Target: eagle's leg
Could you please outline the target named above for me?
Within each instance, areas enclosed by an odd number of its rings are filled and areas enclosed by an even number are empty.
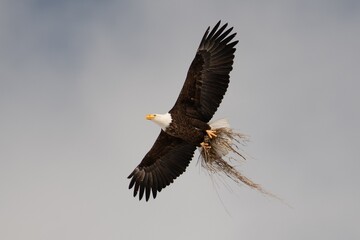
[[[206,130],[206,132],[210,139],[215,138],[213,137],[217,137],[216,132],[217,131],[213,130],[209,129],[211,130]]]

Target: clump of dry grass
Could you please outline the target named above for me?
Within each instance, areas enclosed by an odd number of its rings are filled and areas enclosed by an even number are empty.
[[[260,185],[254,182],[245,176],[232,165],[230,164],[230,160],[234,159],[237,161],[246,160],[245,156],[240,153],[239,145],[243,145],[248,141],[248,137],[243,134],[235,132],[230,128],[224,127],[215,129],[217,136],[211,139],[207,136],[205,137],[204,142],[208,144],[209,147],[202,147],[200,150],[201,166],[208,170],[210,174],[223,174],[239,184],[241,182],[253,189],[255,189],[267,195],[277,198],[276,196],[266,190]],[[230,154],[235,155],[235,157],[227,156]]]

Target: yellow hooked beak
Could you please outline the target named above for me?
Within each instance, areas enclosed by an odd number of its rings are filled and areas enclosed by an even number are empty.
[[[151,120],[155,118],[156,114],[147,114],[146,117],[147,120]]]

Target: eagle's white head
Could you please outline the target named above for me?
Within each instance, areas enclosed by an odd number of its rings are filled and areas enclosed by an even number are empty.
[[[169,126],[172,121],[172,118],[170,113],[167,113],[163,114],[147,114],[146,117],[147,120],[151,120],[157,124],[165,131],[168,126]]]

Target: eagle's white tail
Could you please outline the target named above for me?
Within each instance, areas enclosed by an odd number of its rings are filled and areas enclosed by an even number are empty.
[[[268,195],[275,196],[264,189],[258,184],[255,183],[248,178],[243,175],[233,166],[229,163],[231,159],[236,159],[236,157],[228,156],[228,154],[232,154],[243,160],[246,160],[245,156],[240,153],[239,145],[243,145],[244,143],[248,141],[248,137],[245,135],[234,131],[230,126],[226,119],[222,119],[209,123],[211,130],[215,130],[217,136],[212,138],[206,135],[203,142],[207,143],[207,147],[203,147],[200,149],[201,165],[211,173],[224,174],[236,182],[241,182],[252,188],[257,190]]]

